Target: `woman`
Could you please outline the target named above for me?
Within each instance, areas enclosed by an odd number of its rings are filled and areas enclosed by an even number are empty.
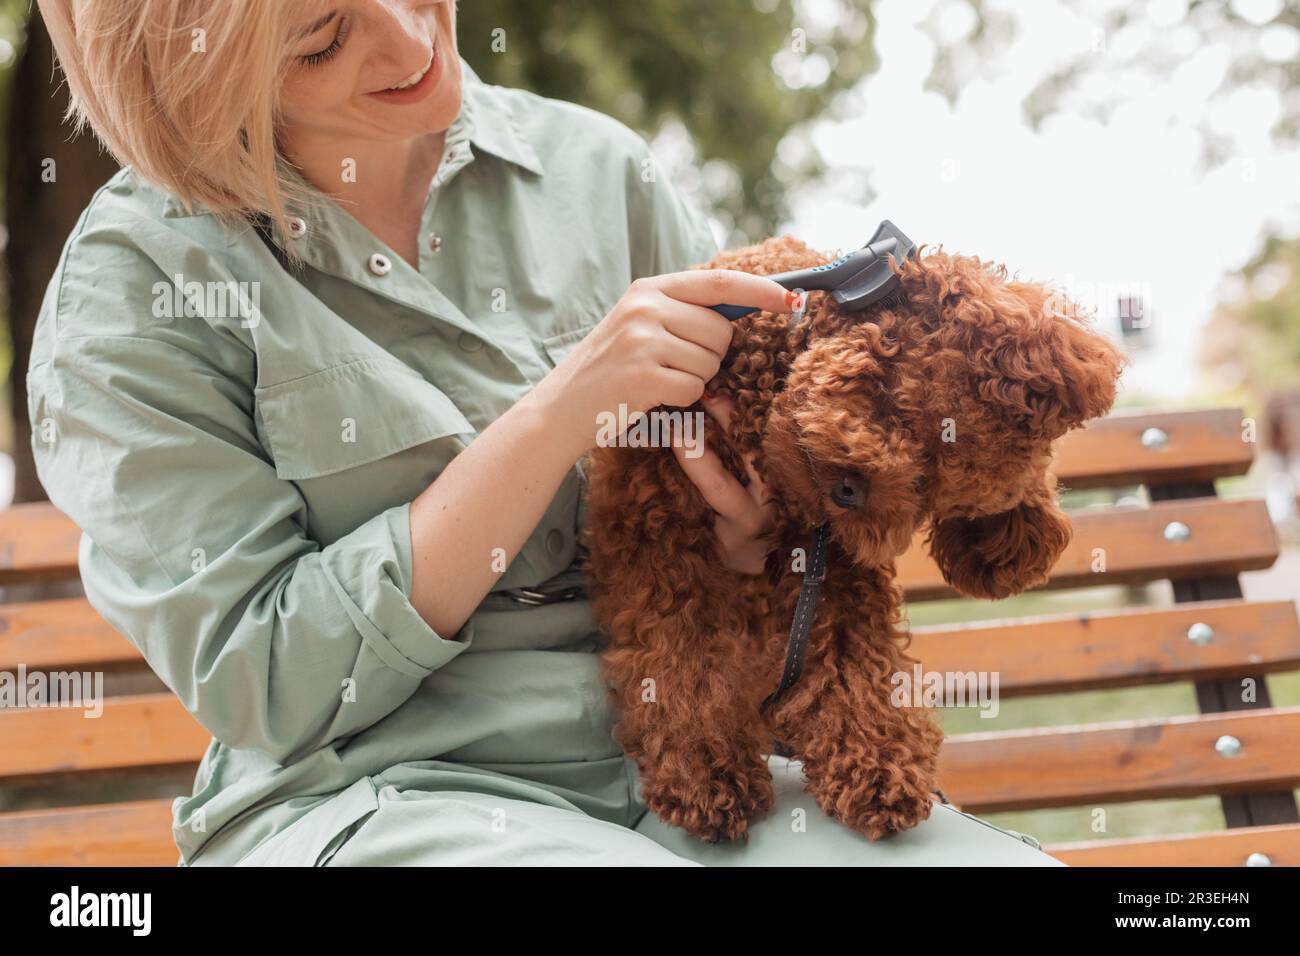
[[[71,236],[39,321],[29,383],[39,471],[53,501],[85,531],[80,567],[89,601],[131,641],[213,737],[190,796],[174,802],[174,831],[183,864],[954,862],[1053,863],[1016,837],[943,806],[918,830],[875,846],[826,819],[800,791],[797,765],[775,765],[783,799],[747,846],[703,847],[645,817],[633,767],[614,744],[596,657],[600,641],[586,601],[575,596],[581,455],[595,443],[598,412],[694,403],[726,352],[729,324],[704,306],[721,300],[779,311],[786,292],[767,278],[681,269],[715,254],[709,233],[654,170],[647,144],[618,123],[582,108],[484,84],[457,55],[454,5],[446,0],[360,0],[283,4],[260,0],[41,0],[78,114],[127,168],[99,191]],[[711,458],[681,459],[715,506],[725,560],[741,574],[762,568],[764,508]]]

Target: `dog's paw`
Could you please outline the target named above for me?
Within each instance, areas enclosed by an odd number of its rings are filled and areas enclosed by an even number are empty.
[[[864,835],[872,842],[910,829],[929,818],[933,804],[930,786],[923,784],[899,783],[874,770],[857,768],[851,772],[809,783],[808,788],[826,814]]]
[[[738,841],[747,842],[750,821],[771,809],[774,799],[771,777],[765,764],[759,764],[739,771],[732,767],[703,769],[697,774],[663,775],[644,777],[643,794],[647,807],[667,824],[682,829],[695,838],[710,843]]]

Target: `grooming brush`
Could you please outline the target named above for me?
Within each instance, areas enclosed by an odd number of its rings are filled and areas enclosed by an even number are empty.
[[[896,290],[899,284],[899,277],[892,269],[889,260],[891,255],[898,264],[916,253],[916,245],[891,222],[885,219],[864,247],[824,265],[766,276],[791,291],[828,291],[841,308],[851,311],[861,311]],[[719,303],[710,307],[730,320],[755,312],[755,308]]]

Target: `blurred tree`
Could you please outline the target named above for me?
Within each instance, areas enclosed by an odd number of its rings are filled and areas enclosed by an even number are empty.
[[[651,137],[665,130],[682,129],[692,168],[699,171],[692,198],[712,209],[737,242],[769,234],[785,215],[784,193],[791,185],[817,175],[823,168],[814,150],[799,142],[798,127],[821,116],[855,109],[850,89],[878,66],[869,0],[807,0],[643,0],[637,4],[593,3],[588,0],[470,0],[459,5],[459,43],[464,56],[486,81],[573,101],[611,115]],[[8,225],[9,318],[13,344],[14,453],[18,470],[16,501],[42,497],[30,461],[24,382],[31,337],[40,301],[64,241],[89,197],[116,167],[86,136],[72,139],[62,121],[67,96],[54,71],[48,37],[33,6],[25,44],[20,34],[30,9],[26,0],[0,0],[0,17],[6,16],[22,52],[15,68],[0,72],[0,108],[9,104],[5,218]],[[52,159],[58,182],[41,178]],[[783,140],[794,145],[777,154]]]
[[[868,0],[710,0],[643,0],[637,3],[593,3],[588,0],[474,0],[458,5],[458,39],[463,56],[485,80],[591,106],[651,136],[667,124],[682,123],[696,148],[695,164],[706,169],[695,200],[708,206],[733,232],[732,243],[769,235],[785,216],[784,194],[791,184],[817,176],[823,168],[814,150],[793,146],[777,157],[777,145],[806,121],[855,109],[851,88],[879,66],[874,46],[875,20]]]
[[[1063,5],[1074,19],[1061,21],[1066,32],[1054,66],[1037,83],[1023,103],[1027,121],[1035,127],[1058,111],[1091,116],[1103,122],[1125,101],[1127,91],[1146,89],[1198,55],[1206,55],[1205,74],[1214,80],[1202,105],[1200,129],[1205,160],[1215,164],[1238,154],[1233,144],[1212,122],[1214,108],[1227,105],[1243,90],[1257,88],[1279,92],[1279,111],[1272,133],[1282,142],[1300,142],[1300,4],[1290,0],[1168,0],[1158,3],[1135,4],[1118,0],[1091,0]],[[936,44],[936,57],[926,86],[954,100],[968,80],[981,75],[989,63],[1002,61],[1017,32],[1017,16],[1028,14],[1031,3],[1013,9],[990,0],[938,0],[921,27]],[[1223,57],[1223,69],[1215,77],[1215,55]]]
[[[1272,391],[1300,386],[1300,281],[1300,238],[1283,239],[1274,235],[1231,282],[1208,327],[1201,363],[1218,375],[1223,386],[1245,390],[1257,404],[1263,404]]]

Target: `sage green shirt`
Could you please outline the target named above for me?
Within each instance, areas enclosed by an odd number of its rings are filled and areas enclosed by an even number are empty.
[[[532,607],[499,592],[574,575],[582,475],[576,465],[508,571],[457,635],[435,633],[412,608],[408,505],[474,436],[521,398],[606,314],[633,278],[678,270],[711,258],[717,248],[705,224],[681,202],[638,134],[586,108],[484,84],[462,60],[464,99],[422,214],[419,268],[409,265],[333,202],[296,209],[299,228],[272,241],[295,246],[307,268],[291,275],[253,229],[229,231],[202,209],[192,212],[125,170],[98,192],[69,240],[38,323],[28,382],[38,472],[52,500],[84,530],[79,562],[88,599],[139,650],[212,737],[190,796],[174,802],[174,831],[183,861],[240,859],[329,800],[295,845],[323,844],[374,805],[377,787],[480,791],[565,806],[626,826],[638,809],[634,770],[614,742],[595,655],[601,641],[585,599]]]

